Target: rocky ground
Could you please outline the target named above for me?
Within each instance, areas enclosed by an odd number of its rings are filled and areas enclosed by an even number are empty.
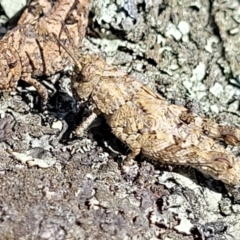
[[[128,151],[124,145],[112,135],[103,118],[94,127],[81,138],[73,137],[72,130],[88,115],[88,109],[78,104],[71,94],[69,74],[67,70],[47,79],[41,79],[48,87],[51,97],[48,107],[48,114],[41,113],[39,97],[34,88],[20,82],[16,92],[10,95],[2,94],[0,103],[0,239],[39,239],[43,240],[68,239],[160,239],[168,240],[183,239],[239,240],[240,224],[240,197],[238,188],[231,188],[190,168],[159,165],[139,155],[138,168],[126,175],[120,171],[120,163]],[[239,54],[240,36],[240,3],[236,0],[227,1],[184,0],[180,1],[168,0],[145,1],[141,0],[94,0],[91,10],[88,33],[83,43],[83,51],[96,52],[105,57],[108,63],[118,66],[162,95],[170,102],[187,107],[193,111],[222,123],[240,126],[239,103],[240,89],[240,58]],[[6,31],[16,23],[17,13],[26,2],[13,1],[10,7],[1,0],[0,34],[4,35]],[[240,149],[236,147],[228,149],[238,155]],[[8,9],[18,3],[14,10]]]

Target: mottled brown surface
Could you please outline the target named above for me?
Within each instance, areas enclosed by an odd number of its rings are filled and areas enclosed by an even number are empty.
[[[238,145],[240,140],[240,130],[234,127],[219,125],[206,118],[202,118],[185,108],[180,106],[168,104],[166,100],[141,83],[114,67],[107,64],[100,56],[94,55],[83,55],[77,52],[77,48],[73,45],[71,50],[67,50],[74,59],[76,63],[75,73],[72,80],[72,84],[73,90],[81,100],[90,101],[93,105],[93,113],[77,130],[78,134],[85,130],[95,118],[98,114],[102,113],[105,117],[113,133],[124,143],[130,148],[131,152],[127,158],[128,163],[132,160],[141,152],[146,156],[152,159],[168,164],[175,164],[189,166],[196,168],[202,172],[231,185],[240,185],[240,179],[239,173],[240,169],[239,159],[229,152],[227,152],[223,146],[218,143],[220,139],[231,145]]]
[[[15,90],[17,82],[20,78],[31,85],[35,87],[43,99],[45,104],[49,96],[47,90],[36,78],[43,75],[48,76],[62,70],[72,63],[66,53],[61,51],[56,43],[52,38],[52,33],[56,34],[61,39],[66,39],[62,33],[62,24],[66,24],[74,37],[74,41],[77,46],[80,46],[82,38],[84,37],[86,28],[89,8],[89,1],[67,0],[60,0],[53,3],[46,0],[41,1],[32,1],[30,5],[25,11],[18,22],[18,26],[8,32],[0,42],[0,57],[1,61],[0,70],[1,75],[0,86],[0,90],[5,90],[10,91]]]

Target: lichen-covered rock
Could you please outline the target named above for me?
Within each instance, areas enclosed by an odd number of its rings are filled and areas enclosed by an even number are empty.
[[[232,240],[239,239],[240,224],[239,213],[239,189],[230,187],[205,176],[191,168],[174,167],[157,164],[141,156],[137,159],[139,164],[126,174],[120,171],[119,163],[127,156],[127,149],[111,133],[103,120],[100,127],[93,128],[78,139],[71,134],[77,124],[87,117],[91,110],[88,106],[78,106],[71,97],[66,73],[62,73],[63,79],[59,74],[48,82],[48,86],[55,94],[48,105],[49,117],[39,113],[38,106],[33,99],[37,96],[32,89],[19,82],[15,95],[1,97],[0,102],[0,214],[0,234],[3,239],[136,239],[223,239]],[[171,103],[186,106],[197,114],[205,115],[222,123],[239,126],[239,80],[232,78],[232,68],[224,53],[224,43],[219,32],[220,27],[215,25],[215,11],[210,12],[212,6],[223,4],[218,11],[226,11],[228,15],[235,6],[230,4],[237,1],[207,1],[203,0],[193,1],[154,1],[94,0],[87,38],[83,40],[83,52],[102,54],[110,65],[117,65],[133,77],[159,92]],[[42,162],[49,156],[57,161],[53,166],[43,169],[37,165],[30,167],[8,153],[7,149],[27,155],[30,150],[30,156],[37,159],[42,152]],[[167,39],[165,32],[170,22],[183,36],[178,42],[170,35]],[[192,78],[198,65],[205,64],[205,75],[202,80]],[[34,124],[24,123],[29,116],[40,116],[40,121],[36,122],[39,132],[31,132],[34,128]],[[183,21],[189,24],[189,32],[184,34],[178,26]],[[63,128],[51,129],[55,121],[60,121]],[[238,146],[227,150],[239,154]],[[101,11],[104,18],[111,22],[99,21]],[[233,21],[230,17],[224,24]],[[234,11],[234,17],[238,20],[237,15]],[[32,134],[25,134],[26,129]],[[98,4],[99,12],[95,11]],[[229,51],[232,55],[237,53]]]
[[[223,43],[224,51],[224,57],[229,63],[232,73],[233,77],[238,79],[240,75],[240,69],[239,65],[240,59],[239,51],[240,43],[239,36],[240,34],[239,29],[240,17],[239,13],[240,5],[238,1],[235,0],[231,1],[224,1],[223,3],[219,3],[219,1],[214,1],[213,5],[214,19],[218,27],[220,36]]]

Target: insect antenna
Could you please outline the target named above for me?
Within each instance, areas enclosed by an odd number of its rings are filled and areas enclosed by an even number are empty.
[[[82,65],[80,63],[80,59],[83,57],[79,50],[76,46],[67,27],[63,24],[62,23],[62,28],[66,35],[69,41],[69,46],[70,44],[71,49],[68,48],[61,42],[56,34],[52,32],[52,34],[54,38],[58,43],[67,53],[72,59],[74,62],[78,71],[80,72],[82,68]]]

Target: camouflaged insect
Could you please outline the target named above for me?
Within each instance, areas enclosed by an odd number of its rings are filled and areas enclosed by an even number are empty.
[[[240,130],[234,127],[220,125],[208,119],[199,116],[180,106],[168,104],[166,100],[138,81],[132,78],[125,73],[107,64],[104,59],[97,55],[82,55],[74,45],[73,40],[70,40],[73,49],[67,49],[59,40],[59,43],[69,54],[73,58],[76,65],[72,80],[72,89],[76,96],[81,100],[90,102],[93,107],[93,112],[76,130],[76,134],[81,134],[92,122],[99,114],[103,114],[113,133],[124,143],[130,148],[131,152],[127,157],[127,163],[130,163],[139,153],[143,153],[147,157],[166,164],[172,164],[190,166],[199,170],[205,174],[211,175],[214,178],[228,184],[235,185],[240,184],[240,161],[236,156],[226,150],[223,146],[218,143],[220,139],[231,145],[238,145],[240,140]],[[70,34],[65,27],[68,38],[71,39]]]
[[[14,91],[19,79],[20,79],[34,86],[42,97],[44,103],[46,103],[48,96],[47,90],[36,78],[42,75],[50,75],[64,69],[67,66],[71,64],[71,59],[65,52],[61,52],[58,45],[55,40],[54,40],[49,37],[53,32],[61,39],[66,39],[62,33],[62,22],[68,22],[68,29],[74,37],[75,43],[78,46],[85,35],[86,25],[90,1],[88,0],[81,1],[77,0],[57,0],[54,4],[50,1],[46,0],[34,0],[25,11],[18,22],[18,26],[7,33],[0,42],[0,90],[9,91]]]

